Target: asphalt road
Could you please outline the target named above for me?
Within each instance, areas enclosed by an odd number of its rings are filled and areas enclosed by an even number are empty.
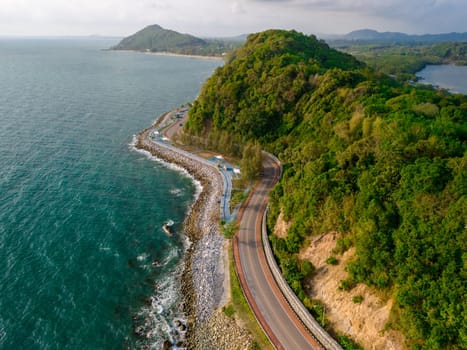
[[[274,280],[266,261],[261,241],[261,224],[263,213],[267,205],[268,193],[277,180],[279,169],[276,163],[270,157],[265,157],[263,164],[264,168],[262,178],[253,191],[242,213],[238,237],[236,241],[237,248],[235,248],[237,268],[241,282],[246,283],[247,287],[245,293],[257,318],[270,339],[277,349],[303,350],[310,349],[323,349],[301,322],[287,303]]]
[[[277,163],[271,157],[264,157],[263,164],[263,176],[252,191],[247,203],[240,214],[239,233],[234,241],[234,254],[240,281],[252,309],[264,330],[276,349],[295,350],[324,349],[303,324],[287,302],[274,279],[266,260],[261,238],[261,225],[263,214],[267,206],[268,194],[279,178],[280,169]],[[182,119],[172,123],[164,132],[165,137],[173,138],[182,124],[186,121],[186,113]]]

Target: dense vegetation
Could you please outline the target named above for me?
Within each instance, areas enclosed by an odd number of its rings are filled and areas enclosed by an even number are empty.
[[[391,75],[401,80],[415,80],[415,73],[419,71],[429,64],[448,64],[467,65],[467,42],[446,42],[428,45],[424,45],[409,43],[402,44],[386,43],[357,43],[346,41],[341,42],[333,42],[331,45],[345,52],[350,53],[371,67],[386,74]]]
[[[182,34],[172,30],[168,30],[163,28],[158,25],[151,25],[124,39],[112,49],[119,50],[130,50],[156,52],[167,52],[179,54],[194,55],[202,55],[207,56],[214,55],[219,56],[228,51],[240,46],[240,42],[234,40],[208,39],[203,39],[187,34]]]
[[[326,38],[338,44],[347,44],[351,42],[355,44],[368,44],[373,43],[382,44],[380,43],[391,44],[426,45],[444,42],[467,42],[467,32],[459,33],[454,32],[441,34],[431,34],[413,35],[397,32],[380,32],[369,29],[363,29],[359,30],[356,30],[344,35],[327,35]]]
[[[191,110],[187,128],[191,133],[238,154],[238,144],[260,142],[262,147],[279,156],[284,166],[283,178],[271,194],[269,225],[274,225],[280,211],[291,225],[286,238],[273,238],[273,246],[287,280],[310,309],[320,307],[306,299],[300,281],[314,269],[306,263],[299,261],[297,254],[310,236],[329,231],[338,231],[341,237],[335,251],[343,251],[354,244],[357,256],[348,267],[349,277],[341,286],[348,289],[360,281],[381,290],[396,299],[391,326],[402,330],[413,347],[427,349],[458,349],[467,347],[466,318],[466,274],[467,158],[466,154],[467,118],[467,96],[453,95],[426,87],[403,85],[365,66],[351,56],[331,49],[323,42],[296,32],[271,30],[249,36],[245,45],[233,53],[226,64],[218,69],[206,83]]]

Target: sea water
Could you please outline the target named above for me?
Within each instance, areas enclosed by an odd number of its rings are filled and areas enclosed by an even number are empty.
[[[182,231],[182,222],[193,200],[196,189],[191,178],[135,151],[131,145],[133,135],[147,126],[162,113],[194,99],[204,81],[221,62],[177,57],[169,57],[101,50],[116,44],[117,40],[79,39],[0,39],[0,349],[111,349],[138,348],[144,344],[158,348],[165,339],[172,339],[174,319],[183,317],[179,309],[179,279],[186,242]],[[168,237],[162,229],[163,222],[174,220],[175,235]],[[134,335],[135,326],[144,324],[144,342]]]
[[[443,65],[429,65],[422,70],[416,73],[417,77],[421,78],[420,82],[423,83],[429,84],[446,89],[453,93],[467,94],[467,66]]]

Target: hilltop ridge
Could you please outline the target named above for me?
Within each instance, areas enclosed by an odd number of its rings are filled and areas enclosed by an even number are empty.
[[[192,35],[179,33],[173,30],[165,29],[159,25],[153,24],[123,39],[115,46],[110,49],[116,50],[129,50],[151,52],[165,52],[186,55],[220,56],[226,52],[231,50],[240,45],[241,41],[233,39],[202,39]]]
[[[252,145],[257,145],[277,155],[283,164],[283,177],[271,194],[268,223],[271,233],[280,217],[286,230],[282,237],[270,235],[273,248],[285,278],[297,295],[319,322],[329,327],[331,322],[323,316],[328,306],[313,298],[307,289],[307,280],[313,276],[313,269],[302,253],[315,236],[330,232],[336,234],[336,245],[328,254],[327,264],[339,264],[345,252],[351,249],[356,254],[345,266],[347,277],[339,281],[339,293],[357,308],[371,301],[349,293],[363,283],[390,300],[392,307],[384,326],[376,336],[384,336],[387,329],[401,331],[407,342],[404,346],[420,349],[454,349],[467,347],[464,324],[466,284],[464,259],[465,253],[467,208],[465,182],[467,171],[466,136],[467,96],[451,94],[428,87],[401,83],[367,66],[350,55],[331,49],[324,41],[295,31],[269,30],[248,36],[245,45],[231,53],[223,66],[218,68],[204,85],[190,112],[186,128],[203,147],[239,157]],[[344,329],[353,340],[366,339],[366,335],[355,327]]]
[[[323,38],[330,41],[346,41],[366,43],[376,42],[381,43],[417,44],[430,44],[444,42],[467,42],[467,32],[459,33],[458,32],[434,34],[422,34],[418,35],[399,32],[381,32],[371,29],[359,29],[343,35],[322,35]]]
[[[201,47],[207,45],[206,41],[188,34],[182,34],[172,30],[165,29],[158,25],[154,24],[146,27],[139,31],[121,40],[120,43],[113,47],[113,49],[120,50],[148,50],[153,52],[168,51],[183,51],[187,49],[193,49],[197,47]]]

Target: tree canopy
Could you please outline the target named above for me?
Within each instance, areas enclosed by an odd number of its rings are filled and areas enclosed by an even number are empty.
[[[366,66],[350,55],[336,51],[314,37],[291,31],[271,30],[249,36],[245,45],[232,53],[224,66],[217,69],[204,86],[190,113],[186,129],[194,135],[204,136],[214,133],[230,134],[231,138],[244,143],[260,142],[262,147],[278,155],[283,164],[283,177],[271,194],[269,225],[274,224],[280,211],[291,224],[286,238],[274,238],[273,245],[287,279],[297,294],[303,293],[299,280],[304,277],[296,254],[310,236],[329,231],[339,231],[342,240],[355,246],[357,255],[347,268],[352,281],[364,283],[387,292],[395,298],[393,326],[401,329],[414,347],[426,349],[458,349],[467,347],[466,318],[466,251],[467,233],[465,220],[467,215],[467,96],[450,94],[427,87],[416,87],[402,84]]]
[[[224,53],[240,46],[239,40],[231,39],[202,39],[188,34],[184,34],[171,30],[165,29],[158,25],[154,24],[146,27],[139,31],[121,40],[116,46],[112,47],[113,50],[130,50],[150,52],[167,52],[188,55],[197,55],[220,56]]]
[[[410,43],[362,43],[348,42],[338,43],[334,42],[333,45],[345,52],[351,53],[374,69],[393,76],[400,80],[415,80],[417,72],[429,65],[446,64],[467,65],[467,42],[445,42],[433,44],[426,44],[422,45]]]

